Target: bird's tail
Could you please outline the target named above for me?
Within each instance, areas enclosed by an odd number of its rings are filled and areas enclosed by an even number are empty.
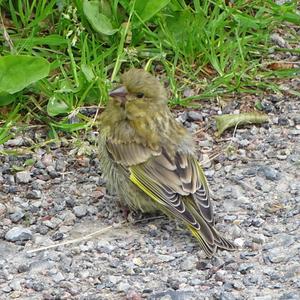
[[[186,205],[198,223],[201,224],[199,230],[190,224],[186,224],[188,228],[198,241],[201,247],[204,251],[208,257],[212,257],[215,253],[217,249],[221,249],[231,251],[238,249],[234,244],[223,237],[221,235],[214,227],[214,224],[210,224],[204,220],[202,216],[198,212],[193,205]]]
[[[201,247],[204,251],[205,253],[208,257],[212,257],[215,253],[217,249],[232,251],[236,250],[237,248],[233,243],[223,237],[217,232],[215,228],[212,227],[210,228],[213,235],[213,242],[206,240],[204,235],[200,232],[202,231],[196,229],[190,225],[188,225],[188,228],[196,239],[197,239]]]

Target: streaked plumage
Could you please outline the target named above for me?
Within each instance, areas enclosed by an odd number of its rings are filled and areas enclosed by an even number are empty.
[[[200,165],[196,160],[194,143],[191,136],[185,128],[174,119],[167,105],[166,91],[156,78],[143,70],[137,69],[132,69],[122,75],[123,86],[113,91],[106,109],[102,114],[100,122],[101,126],[100,141],[100,157],[103,173],[107,180],[109,185],[132,210],[139,210],[143,212],[162,211],[167,215],[181,220],[197,239],[207,255],[212,256],[218,248],[230,250],[236,249],[234,245],[219,235],[214,226],[214,220],[207,181]]]

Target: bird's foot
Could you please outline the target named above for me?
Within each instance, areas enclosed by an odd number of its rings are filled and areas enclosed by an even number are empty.
[[[143,215],[141,211],[129,211],[129,212],[127,216],[127,220],[128,222],[133,224],[143,219]]]

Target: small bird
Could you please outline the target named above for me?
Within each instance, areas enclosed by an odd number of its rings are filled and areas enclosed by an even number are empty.
[[[174,118],[167,104],[168,100],[166,90],[155,77],[142,69],[132,69],[121,75],[122,85],[110,92],[110,100],[100,118],[100,126],[101,130],[99,144],[100,159],[103,175],[107,181],[108,187],[115,192],[127,205],[133,211],[151,212],[160,211],[170,217],[182,221],[199,242],[201,247],[209,258],[213,256],[217,248],[229,250],[237,249],[234,245],[218,233],[214,226],[215,225],[208,184],[202,168],[196,158],[195,147],[191,134],[179,123]]]

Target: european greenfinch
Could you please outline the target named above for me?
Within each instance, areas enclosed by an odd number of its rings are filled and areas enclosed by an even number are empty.
[[[110,92],[110,100],[105,110],[100,117],[100,134],[99,149],[103,175],[106,179],[109,187],[119,195],[120,199],[124,200],[131,210],[136,211],[149,212],[160,211],[168,216],[182,221],[185,225],[197,239],[207,256],[211,257],[218,248],[230,250],[236,249],[234,245],[218,233],[214,226],[215,224],[207,180],[195,154],[195,146],[191,135],[181,124],[176,121],[168,107],[166,90],[155,77],[141,69],[132,69],[121,75],[122,85]]]

